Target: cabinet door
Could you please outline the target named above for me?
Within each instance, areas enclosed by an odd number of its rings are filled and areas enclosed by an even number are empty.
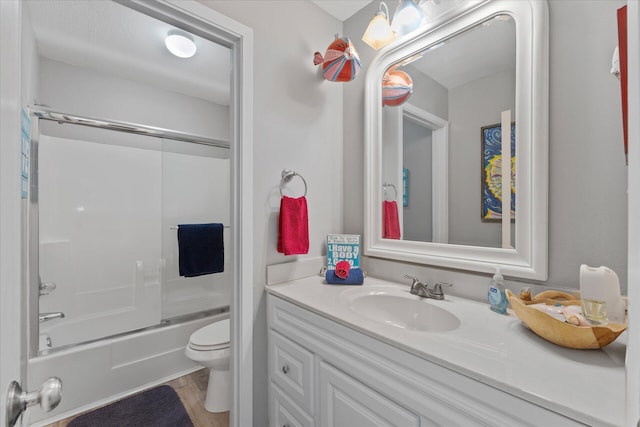
[[[319,425],[329,427],[393,426],[404,427],[412,426],[417,427],[421,424],[418,416],[376,392],[325,362],[320,360],[318,380],[319,384],[320,406],[318,415]]]

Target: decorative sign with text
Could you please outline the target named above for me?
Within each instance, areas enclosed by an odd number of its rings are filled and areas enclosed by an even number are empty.
[[[327,237],[327,268],[330,270],[334,270],[338,262],[344,260],[350,263],[351,268],[360,268],[360,235],[334,234],[329,234]]]

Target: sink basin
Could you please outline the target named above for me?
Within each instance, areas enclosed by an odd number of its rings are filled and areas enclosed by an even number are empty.
[[[352,311],[371,320],[399,328],[408,330],[434,332],[443,332],[453,330],[460,326],[460,320],[452,313],[437,305],[445,303],[444,301],[426,300],[409,293],[408,289],[382,286],[368,286],[360,289],[351,289],[344,291],[341,297],[343,303],[347,305]]]

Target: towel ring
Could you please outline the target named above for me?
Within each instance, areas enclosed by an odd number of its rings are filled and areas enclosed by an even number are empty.
[[[397,200],[397,196],[398,194],[396,186],[393,183],[385,182],[382,184],[383,190],[383,194],[386,201],[386,197],[387,193],[386,192],[388,187],[391,187],[394,191],[394,196],[392,200]]]
[[[306,197],[307,193],[307,183],[305,179],[301,175],[294,171],[289,169],[285,169],[282,171],[281,178],[279,188],[281,196],[283,196],[283,185],[291,181],[293,177],[297,176],[303,181],[304,185],[304,192],[303,197]]]

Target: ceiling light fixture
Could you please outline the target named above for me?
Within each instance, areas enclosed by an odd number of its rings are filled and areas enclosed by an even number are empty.
[[[392,30],[388,20],[389,12],[386,4],[381,1],[377,12],[370,22],[362,38],[362,40],[374,49],[377,50],[385,46],[395,39],[395,35]],[[384,6],[385,11],[382,10]]]
[[[193,38],[190,34],[177,30],[170,30],[165,39],[165,44],[168,50],[174,55],[181,58],[190,58],[196,53],[197,47]]]
[[[394,14],[391,26],[392,30],[399,36],[405,35],[417,29],[420,25],[424,17],[424,13],[413,0],[401,0]]]

